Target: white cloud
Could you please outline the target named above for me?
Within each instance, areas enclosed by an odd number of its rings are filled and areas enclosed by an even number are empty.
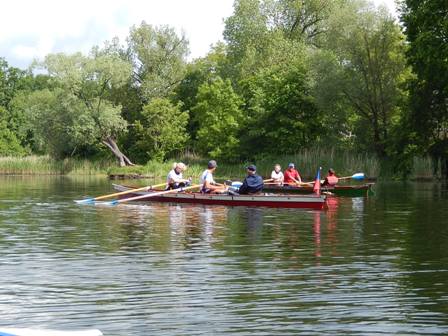
[[[223,19],[231,15],[233,8],[233,0],[103,0],[86,0],[68,1],[46,0],[35,1],[29,0],[16,0],[4,2],[0,16],[0,57],[5,57],[10,65],[26,68],[34,58],[43,58],[47,53],[62,52],[70,53],[78,51],[86,53],[95,45],[102,45],[104,41],[109,40],[117,35],[123,43],[132,25],[138,25],[143,21],[155,25],[166,24],[175,27],[178,32],[184,31],[190,42],[191,57],[198,57],[204,55],[209,49],[210,44],[217,42],[221,37],[224,26]]]

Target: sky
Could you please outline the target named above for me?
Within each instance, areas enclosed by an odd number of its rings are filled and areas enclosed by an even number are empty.
[[[47,54],[60,52],[71,53],[80,51],[87,54],[92,47],[97,45],[102,46],[105,41],[117,36],[123,44],[131,27],[144,21],[149,24],[156,25],[166,24],[175,28],[178,33],[184,32],[190,43],[190,59],[203,56],[210,50],[210,46],[221,40],[224,27],[224,18],[229,17],[233,11],[233,0],[78,0],[74,1],[62,0],[12,0],[2,2],[0,16],[0,57],[5,58],[10,66],[26,69],[34,59],[42,60]],[[388,7],[393,14],[395,10],[394,0],[372,0],[377,5],[382,4]]]

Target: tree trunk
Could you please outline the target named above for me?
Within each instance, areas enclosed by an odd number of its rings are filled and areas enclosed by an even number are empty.
[[[127,156],[122,153],[118,147],[115,141],[112,137],[108,137],[101,142],[108,147],[113,153],[115,155],[119,162],[120,167],[128,166],[132,166],[134,165]]]

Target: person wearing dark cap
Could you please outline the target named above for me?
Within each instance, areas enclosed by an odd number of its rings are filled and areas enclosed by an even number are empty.
[[[338,182],[338,178],[335,174],[335,172],[333,168],[330,168],[327,176],[322,184],[322,186],[334,187]]]
[[[216,183],[213,178],[213,174],[217,167],[217,163],[215,160],[209,160],[208,165],[207,169],[201,174],[200,180],[201,188],[201,192],[206,193],[222,193],[226,191],[227,191],[227,186],[224,185],[219,183]]]
[[[238,191],[239,194],[256,194],[262,191],[263,187],[263,181],[262,177],[256,174],[256,166],[252,164],[246,167],[247,171],[247,175]]]
[[[295,168],[295,167],[294,163],[289,163],[288,168],[284,173],[284,183],[287,184],[301,184],[302,182],[301,177],[299,173]]]

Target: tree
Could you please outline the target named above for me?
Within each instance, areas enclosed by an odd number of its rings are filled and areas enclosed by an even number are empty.
[[[224,80],[218,77],[211,83],[205,83],[200,86],[197,96],[197,104],[193,107],[193,111],[198,122],[199,128],[197,133],[198,147],[204,153],[212,157],[219,158],[224,158],[227,160],[232,160],[238,158],[239,141],[238,137],[239,129],[243,116],[240,107],[242,103],[241,99],[233,90],[230,80]]]
[[[0,156],[18,156],[23,155],[27,152],[25,150],[21,145],[15,134],[8,128],[8,124],[6,120],[7,112],[4,107],[0,106]]]
[[[136,85],[140,88],[141,98],[144,102],[148,102],[151,98],[158,97],[167,97],[180,82],[184,76],[186,63],[186,58],[188,51],[188,42],[184,36],[178,37],[173,28],[166,26],[154,27],[143,22],[139,27],[132,27],[128,39],[128,54],[134,69],[134,80]]]
[[[135,129],[136,129],[137,139],[134,150],[146,154],[145,159],[152,158],[152,159],[161,160],[165,159],[166,155],[173,152],[182,149],[188,138],[186,131],[186,127],[188,122],[188,112],[181,110],[181,104],[173,105],[167,98],[154,98],[150,103],[144,106],[142,113],[142,120],[136,122]]]
[[[182,109],[188,112],[190,116],[187,129],[190,136],[190,140],[193,145],[197,140],[197,133],[199,126],[198,121],[199,121],[195,114],[195,110],[191,109],[197,104],[197,94],[200,86],[205,83],[209,84],[219,78],[226,78],[228,74],[227,70],[228,60],[226,53],[226,47],[223,43],[219,43],[212,47],[212,49],[205,57],[197,59],[187,66],[187,71],[185,76],[175,91],[175,99],[180,102],[182,102]]]
[[[72,55],[54,54],[48,55],[42,65],[47,70],[49,75],[57,81],[59,87],[52,89],[47,89],[33,92],[25,102],[23,107],[32,120],[33,130],[38,142],[48,147],[48,151],[53,155],[59,158],[74,154],[85,146],[91,146],[100,142],[109,148],[117,158],[121,166],[132,163],[119,149],[115,140],[116,136],[126,131],[126,121],[120,117],[121,107],[114,105],[106,99],[109,89],[125,84],[131,74],[131,65],[117,57],[99,54],[94,50],[90,56],[86,57],[78,53]]]
[[[448,71],[448,46],[447,42],[448,30],[447,20],[448,12],[446,1],[441,0],[427,1],[405,0],[401,9],[401,19],[405,27],[406,35],[410,45],[407,53],[408,61],[416,77],[409,81],[411,98],[410,99],[410,124],[415,136],[416,143],[422,152],[430,154],[434,160],[436,168],[441,163],[443,177],[448,178],[448,110],[447,106],[448,96],[448,79],[446,75]]]
[[[362,6],[356,1],[354,6],[349,6],[332,18],[327,38],[327,45],[335,54],[342,71],[333,72],[339,77],[325,79],[339,83],[332,87],[342,93],[342,97],[354,112],[354,132],[357,136],[357,143],[366,150],[374,150],[380,157],[385,157],[390,140],[390,131],[401,116],[400,106],[406,94],[403,83],[409,74],[405,60],[405,48],[404,37],[391,15],[383,10],[373,10],[367,7]]]
[[[241,133],[240,137],[243,144],[245,154],[251,159],[259,153],[276,153],[280,147],[283,153],[295,153],[299,148],[315,145],[325,133],[325,128],[322,122],[323,118],[322,113],[318,110],[311,92],[310,78],[304,65],[295,63],[288,67],[280,66],[272,67],[259,72],[254,76],[249,78],[243,82],[246,114],[245,122],[241,128]]]

